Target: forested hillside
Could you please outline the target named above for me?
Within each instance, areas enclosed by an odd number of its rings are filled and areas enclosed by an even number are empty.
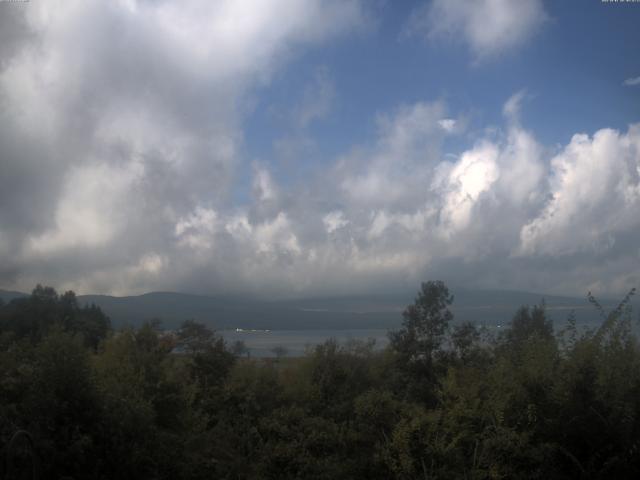
[[[414,303],[405,308],[400,329],[390,332],[390,346],[381,352],[362,342],[340,345],[330,340],[302,357],[258,360],[243,357],[241,345],[228,345],[207,326],[189,320],[173,333],[152,322],[137,328],[114,330],[100,307],[80,305],[72,291],[59,296],[53,289],[37,286],[31,296],[0,305],[0,443],[5,455],[4,474],[24,475],[36,464],[39,478],[112,479],[148,478],[309,479],[545,478],[636,478],[640,473],[640,345],[632,331],[631,292],[615,309],[604,309],[592,295],[588,298],[603,320],[598,328],[582,331],[571,316],[562,332],[554,331],[543,304],[516,310],[507,329],[493,337],[472,323],[455,322],[451,310],[455,298],[441,281],[422,284]],[[16,432],[34,442],[16,446]]]

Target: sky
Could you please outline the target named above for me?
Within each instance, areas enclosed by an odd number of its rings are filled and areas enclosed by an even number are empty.
[[[249,295],[274,298],[393,293],[416,291],[421,281],[437,278],[458,287],[521,290],[552,294],[623,294],[640,281],[640,3],[593,0],[431,0],[427,1],[341,0],[83,0],[31,0],[27,2],[0,2],[0,288],[28,291],[39,283],[83,293],[126,295],[162,290],[217,295]]]

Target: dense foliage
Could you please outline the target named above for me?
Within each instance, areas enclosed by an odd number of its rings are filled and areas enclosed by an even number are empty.
[[[449,308],[454,299],[442,282],[423,283],[414,304],[406,309],[401,330],[390,333],[390,347],[375,351],[372,343],[354,342],[343,346],[329,340],[301,358],[250,359],[243,345],[226,346],[221,338],[205,326],[189,320],[176,332],[161,331],[156,321],[114,332],[99,308],[79,306],[72,291],[59,296],[53,289],[38,286],[30,297],[0,306],[0,446],[6,446],[14,432],[25,429],[32,436],[40,463],[40,478],[111,479],[147,478],[310,479],[546,478],[637,478],[640,473],[640,346],[632,331],[629,296],[608,315],[592,296],[588,297],[603,314],[602,326],[594,330],[580,330],[572,316],[562,332],[554,332],[543,305],[518,309],[505,332],[493,336],[471,324],[455,324]]]

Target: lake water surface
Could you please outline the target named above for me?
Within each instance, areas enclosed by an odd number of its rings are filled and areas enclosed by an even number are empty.
[[[333,338],[337,340],[340,344],[344,344],[351,340],[360,340],[365,341],[369,339],[375,340],[375,348],[383,348],[388,344],[387,329],[354,329],[352,330],[273,330],[269,331],[231,330],[224,330],[218,331],[229,345],[238,340],[243,341],[249,350],[252,357],[275,357],[274,348],[283,347],[287,350],[287,356],[302,356],[307,349]]]
[[[218,330],[230,347],[237,340],[243,341],[249,350],[251,356],[260,358],[276,356],[274,349],[282,346],[286,351],[286,356],[303,356],[307,350],[332,338],[342,345],[353,340],[366,341],[372,338],[375,342],[374,349],[381,349],[387,346],[389,342],[387,329],[329,329],[287,330]],[[508,326],[505,324],[484,325],[490,335],[496,336]],[[586,329],[596,329],[602,321],[598,322],[586,322],[578,325],[578,331],[582,332]],[[564,322],[558,322],[555,326],[557,332],[568,325]],[[634,322],[634,328],[636,335],[640,335],[639,322]]]

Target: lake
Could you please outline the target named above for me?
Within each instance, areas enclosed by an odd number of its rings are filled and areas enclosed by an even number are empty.
[[[308,348],[322,343],[331,338],[336,339],[341,345],[351,340],[360,340],[365,341],[369,339],[375,339],[375,348],[382,349],[388,344],[387,329],[360,329],[344,330],[328,329],[326,330],[222,330],[218,331],[230,346],[237,340],[243,341],[249,350],[252,357],[271,357],[275,356],[273,349],[277,347],[285,347],[288,356],[302,356]]]
[[[381,349],[387,346],[389,342],[387,337],[388,329],[320,329],[298,330],[272,330],[231,329],[216,331],[221,334],[230,347],[237,340],[243,341],[248,349],[252,357],[263,358],[276,356],[273,350],[277,347],[285,347],[287,356],[302,356],[309,348],[322,343],[329,339],[334,338],[342,345],[351,340],[365,341],[369,339],[375,340],[375,349]],[[491,335],[499,335],[502,330],[507,328],[507,324],[484,325]],[[589,329],[594,329],[601,325],[601,321],[581,322],[578,326],[579,332]],[[567,326],[566,322],[562,321],[554,324],[556,332]],[[637,322],[633,322],[635,334],[640,335],[640,330]]]

